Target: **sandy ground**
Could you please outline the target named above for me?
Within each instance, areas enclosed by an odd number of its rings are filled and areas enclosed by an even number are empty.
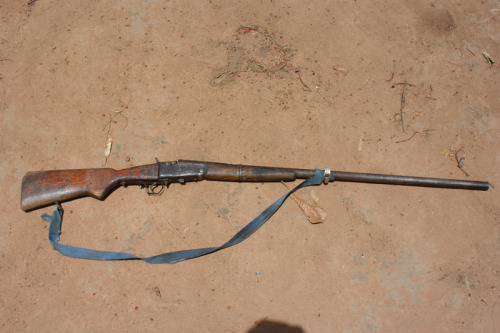
[[[34,1],[2,1],[0,32],[0,181],[2,185],[0,236],[0,331],[92,332],[109,331],[246,332],[393,332],[466,331],[494,332],[500,330],[500,206],[498,188],[483,192],[340,183],[300,191],[304,200],[316,199],[329,216],[323,224],[311,225],[292,199],[259,231],[238,246],[202,258],[171,265],[150,265],[139,261],[100,262],[68,258],[53,250],[47,238],[47,224],[39,218],[53,206],[25,214],[19,206],[21,179],[27,171],[74,168],[112,167],[118,169],[161,161],[189,159],[248,164],[396,174],[488,181],[500,187],[499,107],[500,20],[499,1],[269,1],[95,1],[66,2]],[[145,256],[176,250],[221,244],[287,190],[282,184],[199,183],[172,186],[161,197],[151,197],[137,187],[120,188],[104,201],[87,198],[66,203],[61,243],[104,250],[126,251]],[[112,138],[112,150],[105,159],[105,145]],[[497,63],[490,66],[483,54],[485,50]],[[457,160],[466,159],[462,169],[457,167]],[[400,114],[404,87],[403,123]]]

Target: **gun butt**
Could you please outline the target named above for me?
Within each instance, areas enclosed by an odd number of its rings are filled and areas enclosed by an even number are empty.
[[[21,197],[21,207],[24,211],[28,211],[52,204],[56,202],[61,202],[86,196],[90,196],[102,200],[113,186],[113,181],[115,169],[78,169],[76,170],[60,170],[48,171],[28,172],[24,177],[22,182]]]
[[[28,211],[50,205],[58,202],[62,202],[87,196],[102,200],[112,191],[120,185],[143,184],[147,185],[157,180],[158,176],[158,166],[155,164],[147,165],[120,170],[116,170],[108,168],[96,169],[81,169],[28,172],[24,177],[22,181],[21,198],[21,207],[24,211]]]

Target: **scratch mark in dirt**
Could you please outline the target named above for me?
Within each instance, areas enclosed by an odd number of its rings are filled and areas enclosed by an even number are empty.
[[[216,213],[218,217],[219,216],[221,217],[225,220],[228,221],[228,215],[230,212],[230,210],[226,207],[222,207],[218,209]]]
[[[367,302],[360,303],[358,302],[354,302],[350,304],[351,309],[356,311],[356,309],[359,314],[359,311],[364,311],[365,313],[358,316],[358,317],[351,325],[347,324],[345,327],[344,331],[348,332],[352,331],[359,332],[375,332],[379,330],[379,323],[380,319],[374,312],[380,307],[372,301]],[[359,306],[362,309],[358,309]]]
[[[423,279],[423,267],[416,259],[414,254],[405,252],[402,251],[396,259],[392,260],[385,259],[381,264],[378,270],[381,277],[381,283],[387,291],[386,299],[393,301],[392,310],[397,310],[400,304],[407,302],[405,294],[409,293],[410,301],[414,303],[419,303],[419,293],[426,285]]]
[[[234,80],[234,79],[238,73],[242,59],[242,54],[239,48],[233,47],[228,60],[228,64],[223,68],[215,70],[212,75],[210,84],[213,86],[221,86],[226,84]]]
[[[336,195],[335,199],[344,204],[347,212],[357,216],[363,223],[367,225],[371,225],[372,223],[369,219],[363,208],[361,208],[354,204],[351,199],[345,196],[341,195]]]
[[[150,233],[153,222],[151,219],[147,219],[139,229],[137,233],[133,232],[129,232],[128,237],[123,240],[125,241],[123,241],[127,247],[128,252],[129,251],[133,251],[135,250],[135,246],[136,240],[144,240],[146,236]]]
[[[368,280],[368,278],[360,271],[356,271],[351,274],[351,280],[356,281],[363,282],[367,282]]]

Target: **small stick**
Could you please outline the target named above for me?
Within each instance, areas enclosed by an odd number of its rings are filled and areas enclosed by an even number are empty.
[[[471,49],[470,50],[468,46],[466,46],[466,50],[468,50],[471,54],[475,56],[476,55],[475,52],[474,53]]]
[[[166,221],[167,223],[177,236],[181,241],[190,247],[192,246],[190,244],[185,241],[172,225],[167,219]]]
[[[388,80],[385,81],[388,82],[392,81],[392,80],[394,76],[396,65],[396,61],[394,58],[393,63],[393,70],[391,76]]]
[[[401,107],[400,112],[402,128],[403,134],[405,131],[403,117],[403,110],[405,102],[405,91],[407,83],[406,79],[405,81],[402,94],[401,103]]]
[[[300,81],[304,87],[308,89],[310,92],[311,90],[303,81],[300,74],[300,69],[297,68],[295,71],[296,74],[297,72]]]
[[[106,124],[103,129],[104,131],[107,127],[108,129],[107,133],[108,132],[109,133],[111,129],[111,125],[114,120],[118,115],[122,116],[126,120],[126,124],[124,128],[121,130],[123,130],[127,127],[128,123],[128,118],[124,115],[122,114],[126,108],[127,107],[123,107],[122,110],[118,111],[115,111],[115,115],[111,116],[110,115],[110,119]]]
[[[412,131],[414,132],[412,136],[406,139],[398,141],[395,142],[397,143],[401,143],[406,142],[410,140],[418,134],[423,137],[424,137],[428,136],[430,131],[433,131],[433,129],[425,129],[421,132],[416,131]]]
[[[484,53],[482,53],[485,58],[490,66],[490,68],[491,66],[492,68],[495,63],[495,62],[489,54],[485,51],[482,52]]]
[[[411,87],[415,87],[415,85],[410,83],[406,83],[406,80],[405,82],[393,83],[391,87],[392,88],[393,88],[397,85],[403,85],[407,84],[406,85]]]
[[[396,143],[401,143],[406,142],[410,140],[417,134],[418,134],[418,132],[414,132],[412,136],[407,139],[399,141],[396,141]]]

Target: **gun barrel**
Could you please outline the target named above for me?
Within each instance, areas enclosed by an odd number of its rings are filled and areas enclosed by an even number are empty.
[[[221,163],[206,162],[207,166],[207,170],[202,179],[208,180],[250,182],[268,182],[293,181],[296,179],[306,179],[315,175],[315,170],[307,169],[280,168],[256,166],[227,164]],[[364,173],[336,171],[332,171],[336,181],[381,184],[441,188],[475,190],[487,191],[490,185],[488,182],[447,179],[393,175]],[[204,162],[181,161],[185,163],[206,163]]]
[[[476,190],[485,191],[489,190],[490,185],[488,182],[476,181],[469,181],[449,179],[418,177],[391,175],[365,173],[347,172],[335,171],[331,173],[335,176],[335,181],[381,184],[412,186],[442,188],[457,189]]]

